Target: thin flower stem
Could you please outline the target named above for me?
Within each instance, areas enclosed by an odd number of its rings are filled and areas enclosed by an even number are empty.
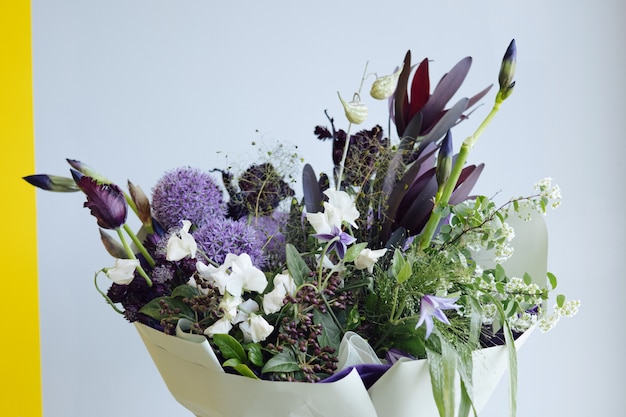
[[[335,241],[339,240],[338,235],[328,242],[324,247],[320,256],[318,270],[318,286],[317,290],[321,292],[327,281],[329,277],[323,280],[323,259],[325,258],[328,251],[330,247]]]
[[[350,133],[352,125],[350,121],[346,134],[346,138],[342,154],[342,158],[340,162],[339,170],[338,175],[336,179],[336,190],[339,191],[341,190],[341,185],[343,177],[344,169],[350,142]]]
[[[155,261],[143,244],[138,238],[136,234],[133,231],[127,224],[123,224],[124,229],[129,236],[140,252],[144,257],[150,266],[154,266],[156,264]]]
[[[120,310],[115,304],[108,296],[107,294],[102,291],[99,287],[97,282],[97,278],[99,274],[102,270],[97,272],[94,276],[94,284],[97,290],[104,298],[109,305],[118,313],[123,315],[124,311]]]
[[[343,178],[344,169],[350,142],[350,135],[352,124],[350,121],[348,127],[346,134],[346,139],[339,168],[338,175],[336,179],[336,185],[335,187],[337,191],[341,191],[341,185]],[[361,81],[357,94],[359,97],[366,77],[368,62],[366,63]]]
[[[478,139],[494,118],[500,107],[500,101],[496,101],[493,106],[490,112],[473,134],[466,138],[461,147],[451,171],[450,176],[442,190],[435,199],[433,210],[421,236],[419,242],[419,248],[423,250],[429,247],[435,232],[441,220],[444,209],[448,206],[450,198],[460,177],[469,153]]]
[[[115,229],[122,244],[126,252],[130,259],[137,259],[134,253],[128,244],[122,232],[122,229],[118,227],[119,228]],[[152,281],[145,271],[141,265],[136,268],[139,273],[145,280],[148,286],[152,286]]]

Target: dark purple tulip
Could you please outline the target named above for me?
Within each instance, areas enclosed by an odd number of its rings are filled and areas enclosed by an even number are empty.
[[[114,184],[99,184],[96,180],[77,171],[72,169],[71,173],[77,185],[87,196],[87,201],[84,203],[84,207],[89,208],[92,214],[97,220],[99,226],[106,229],[117,229],[125,223],[127,214],[127,205],[124,194],[120,188]]]

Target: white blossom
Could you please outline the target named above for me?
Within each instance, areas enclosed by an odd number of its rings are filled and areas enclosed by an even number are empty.
[[[263,300],[263,309],[266,314],[270,314],[278,311],[282,308],[284,300],[287,295],[295,295],[296,287],[294,280],[288,273],[278,274],[274,277],[273,282],[274,287],[272,291],[264,295]]]
[[[104,271],[108,278],[117,284],[124,285],[128,285],[134,278],[134,273],[136,268],[140,266],[139,260],[135,259],[115,259],[115,266],[111,268],[105,268]]]
[[[169,261],[179,261],[187,257],[192,259],[196,257],[197,245],[196,241],[189,232],[192,223],[188,220],[182,220],[183,225],[177,234],[175,233],[171,235],[167,243],[166,259]]]
[[[356,269],[360,270],[367,269],[369,273],[373,273],[373,268],[378,259],[386,253],[387,249],[383,248],[384,249],[373,250],[366,248],[361,251],[357,257],[354,262]]]

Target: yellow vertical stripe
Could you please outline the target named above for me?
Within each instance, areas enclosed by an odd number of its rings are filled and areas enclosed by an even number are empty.
[[[13,417],[42,416],[39,334],[37,269],[35,190],[20,178],[34,172],[34,138],[33,131],[30,0],[0,0],[0,223],[0,305],[2,327],[0,334],[0,416]]]

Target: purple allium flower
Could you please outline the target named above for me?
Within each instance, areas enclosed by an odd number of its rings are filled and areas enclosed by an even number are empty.
[[[217,217],[225,217],[225,205],[222,192],[210,174],[190,167],[183,167],[165,173],[152,190],[152,207],[155,218],[162,224],[165,229],[176,226],[180,227],[180,221],[189,219],[193,224],[200,226]]]
[[[289,217],[288,213],[280,212],[275,212],[270,216],[253,217],[251,224],[257,232],[260,241],[263,242],[264,252],[267,257],[268,268],[272,270],[284,264],[286,260],[285,238],[284,231]]]
[[[267,261],[262,249],[265,241],[260,239],[257,230],[246,223],[245,219],[237,221],[226,218],[214,218],[210,219],[192,233],[200,252],[204,252],[211,260],[219,264],[223,263],[227,254],[232,253],[236,255],[247,253],[250,257],[253,265],[259,268],[263,267]]]
[[[72,169],[71,173],[77,185],[87,196],[87,200],[84,204],[84,207],[89,208],[93,216],[96,217],[98,225],[105,229],[117,229],[125,223],[127,214],[127,205],[124,194],[120,188],[114,184],[100,184],[94,179],[79,172]]]

